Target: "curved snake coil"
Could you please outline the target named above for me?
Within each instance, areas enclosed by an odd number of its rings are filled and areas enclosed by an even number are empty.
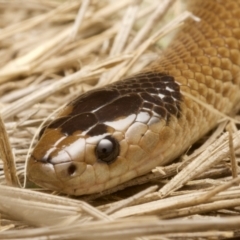
[[[191,19],[187,20],[163,55],[140,73],[128,78],[100,89],[87,92],[68,104],[55,120],[42,130],[40,140],[34,150],[28,165],[28,173],[29,179],[41,186],[73,195],[89,194],[102,191],[149,172],[156,166],[167,164],[182,153],[192,144],[216,125],[220,117],[183,94],[183,92],[190,94],[201,101],[211,105],[216,109],[226,114],[230,113],[240,98],[240,0],[191,0],[188,9],[202,21],[196,22]]]

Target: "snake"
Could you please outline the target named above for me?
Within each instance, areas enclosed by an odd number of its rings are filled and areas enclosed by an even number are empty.
[[[42,187],[72,195],[83,195],[102,192],[132,179],[150,172],[157,166],[163,166],[170,163],[184,152],[194,143],[216,126],[221,117],[213,109],[227,115],[231,114],[240,99],[240,0],[193,0],[188,3],[187,9],[201,20],[199,21],[190,18],[186,20],[164,52],[155,60],[139,72],[117,82],[84,93],[66,105],[48,125],[41,130],[38,141],[28,162],[27,173],[29,180]],[[210,110],[205,106],[211,106]]]

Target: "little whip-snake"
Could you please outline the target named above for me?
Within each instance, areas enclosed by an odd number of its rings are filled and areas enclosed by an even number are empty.
[[[229,114],[240,100],[240,0],[191,0],[188,8],[194,15],[200,18],[199,23],[189,18],[185,23],[163,55],[140,73],[126,79],[99,89],[87,92],[68,104],[55,120],[48,125],[41,133],[41,137],[30,158],[27,169],[29,179],[41,186],[73,195],[89,194],[102,191],[149,172],[155,167],[167,164],[182,153],[192,144],[216,125],[220,117],[216,112],[211,111],[198,102],[206,103],[224,114]],[[194,102],[193,98],[200,100]]]

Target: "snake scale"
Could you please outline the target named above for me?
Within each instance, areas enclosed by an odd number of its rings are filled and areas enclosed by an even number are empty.
[[[186,21],[164,53],[155,61],[139,73],[105,87],[87,92],[69,103],[55,119],[45,128],[41,131],[40,139],[35,148],[28,163],[28,176],[30,180],[41,186],[73,195],[89,194],[102,191],[149,172],[155,167],[167,164],[182,153],[192,144],[216,125],[219,119],[219,115],[203,106],[200,101],[209,105],[225,114],[230,114],[234,107],[240,100],[240,0],[189,0],[188,10],[201,19],[198,23],[190,18]],[[195,102],[190,95],[199,100]]]

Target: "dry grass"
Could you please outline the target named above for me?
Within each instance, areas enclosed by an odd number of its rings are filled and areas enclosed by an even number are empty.
[[[183,11],[183,4],[179,1],[164,0],[160,7],[159,1],[155,0],[148,1],[74,0],[63,1],[57,0],[0,0],[0,111],[2,120],[0,122],[0,190],[0,239],[169,239],[219,239],[231,237],[240,231],[240,189],[239,184],[240,180],[238,163],[240,159],[240,131],[233,125],[240,120],[239,116],[221,121],[215,130],[191,149],[175,163],[165,167],[158,167],[148,174],[100,194],[96,194],[75,199],[45,190],[35,191],[23,188],[25,163],[34,136],[43,120],[48,121],[52,119],[52,112],[81,93],[96,87],[103,85],[140,70],[156,58],[170,38],[161,39],[165,35],[182,24],[184,19],[192,15]]]

